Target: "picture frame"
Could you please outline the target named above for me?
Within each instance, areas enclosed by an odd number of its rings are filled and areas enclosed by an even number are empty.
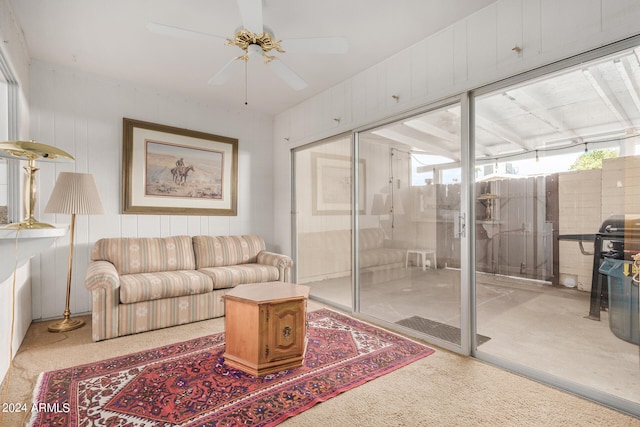
[[[123,118],[123,155],[122,214],[191,215],[237,216],[238,139],[127,118]]]
[[[314,152],[312,156],[312,215],[350,215],[352,210],[352,158],[348,156],[329,154]],[[364,214],[366,203],[366,164],[364,159],[359,159],[359,214]]]

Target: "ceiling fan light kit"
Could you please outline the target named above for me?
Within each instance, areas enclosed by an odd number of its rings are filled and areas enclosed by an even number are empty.
[[[227,45],[231,45],[236,46],[248,53],[243,57],[238,57],[247,60],[250,56],[250,49],[255,53],[261,53],[266,64],[277,57],[267,55],[267,52],[274,50],[281,53],[286,53],[280,46],[281,40],[275,40],[272,34],[266,31],[259,35],[251,32],[245,29],[242,29],[235,34],[233,39],[227,39]]]
[[[348,53],[348,42],[342,37],[328,37],[285,40],[279,40],[275,38],[273,31],[263,25],[262,0],[237,0],[243,24],[236,32],[232,38],[225,38],[226,44],[236,46],[244,51],[244,55],[237,56],[226,64],[207,82],[211,85],[223,85],[232,77],[242,72],[241,60],[245,63],[245,93],[246,91],[246,63],[252,58],[257,58],[261,56],[273,73],[295,90],[301,90],[307,87],[307,83],[276,56],[271,56],[267,53],[274,51],[280,53],[290,52],[341,54]],[[220,39],[224,37],[157,23],[148,23],[147,29],[155,33],[193,39]]]

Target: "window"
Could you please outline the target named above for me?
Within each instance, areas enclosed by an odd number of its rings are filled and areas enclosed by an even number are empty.
[[[0,141],[4,141],[9,139],[9,84],[2,74],[0,72]],[[0,158],[0,224],[9,222],[8,219],[8,163],[5,158]]]
[[[18,88],[17,82],[9,68],[1,49],[0,52],[0,141],[6,141],[18,138],[17,96]],[[17,161],[13,161],[0,157],[0,223],[7,223],[19,216],[19,165]]]

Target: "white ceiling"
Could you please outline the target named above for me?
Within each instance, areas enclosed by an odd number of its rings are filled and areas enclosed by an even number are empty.
[[[241,25],[241,16],[235,0],[9,0],[23,29],[32,59],[152,87],[209,103],[241,108],[245,100],[245,79],[243,73],[234,77],[223,86],[211,86],[206,83],[218,70],[242,52],[239,48],[208,40],[192,40],[153,33],[146,29],[147,23],[154,22],[230,38]],[[488,0],[263,0],[263,23],[273,30],[277,39],[289,39],[315,37],[345,37],[349,44],[349,54],[341,55],[279,54],[279,58],[307,82],[308,86],[300,91],[293,90],[278,78],[260,61],[250,61],[248,66],[247,93],[248,108],[270,114],[276,114],[364,70],[495,1]]]

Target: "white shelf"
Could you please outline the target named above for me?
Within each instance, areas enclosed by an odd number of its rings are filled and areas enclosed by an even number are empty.
[[[40,253],[52,245],[56,239],[67,234],[68,225],[44,229],[0,229],[0,253],[3,255],[0,258],[0,283],[12,276],[14,269],[23,266],[29,258]]]

